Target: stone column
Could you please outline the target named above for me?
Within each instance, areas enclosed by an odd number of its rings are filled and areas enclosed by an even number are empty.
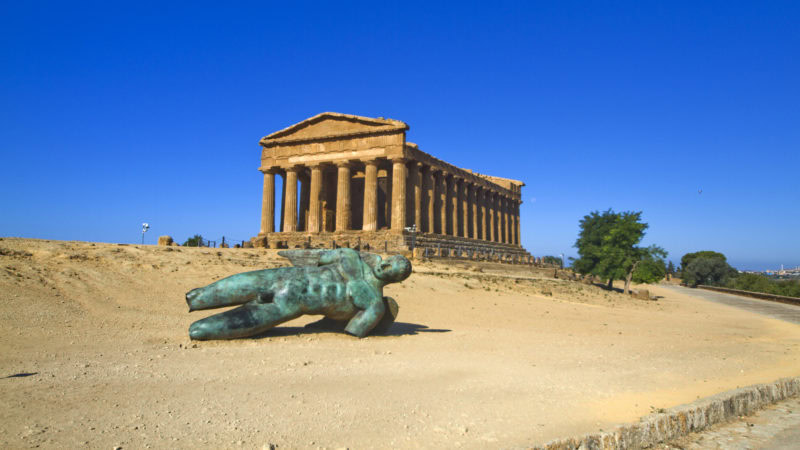
[[[489,234],[488,230],[489,226],[488,215],[488,197],[489,193],[487,189],[482,189],[480,193],[481,225],[481,234],[480,239],[489,241]]]
[[[440,234],[445,235],[447,234],[447,227],[448,221],[447,208],[448,200],[447,202],[448,183],[447,179],[448,175],[446,171],[441,171],[439,177],[440,177],[439,196],[440,201],[439,202],[440,230]]]
[[[409,178],[413,184],[413,205],[414,209],[413,214],[413,224],[416,225],[416,230],[421,233],[422,229],[422,219],[423,215],[422,208],[422,194],[423,190],[422,181],[421,164],[415,161],[411,163]]]
[[[469,189],[469,198],[470,214],[472,222],[472,229],[469,237],[473,239],[479,239],[479,218],[477,188],[474,184],[470,184]]]
[[[505,205],[504,210],[506,225],[506,243],[513,244],[513,238],[512,234],[513,226],[511,210],[511,202],[512,202],[511,198],[506,197],[504,200]]]
[[[281,221],[278,230],[283,231],[283,223],[285,222],[284,213],[286,210],[286,173],[284,170],[281,174]]]
[[[263,172],[264,174],[262,205],[262,210],[260,230],[259,234],[274,233],[274,227],[275,187],[275,173],[271,168]]]
[[[295,166],[286,169],[284,205],[284,211],[283,232],[293,232],[297,230],[297,182],[298,168]]]
[[[319,164],[311,166],[310,191],[308,222],[307,231],[314,233],[321,231],[322,217],[321,199],[322,185],[322,168]]]
[[[512,245],[516,245],[516,219],[514,211],[515,200],[512,197],[509,201],[509,207],[508,209],[510,233],[509,231],[510,241],[509,241]]]
[[[351,179],[351,167],[349,162],[346,161],[336,162],[338,172],[337,185],[336,223],[335,228],[336,231],[345,231],[350,229],[351,223],[351,203],[350,189]]]
[[[385,213],[385,224],[386,228],[391,228],[392,206],[392,195],[393,197],[392,188],[392,180],[393,176],[392,171],[392,165],[388,164],[386,171],[386,186],[384,211]]]
[[[435,181],[433,175],[433,167],[427,167],[423,173],[425,200],[423,215],[424,215],[423,224],[425,228],[421,231],[428,233],[434,233],[434,201],[436,193],[435,190]]]
[[[392,215],[391,230],[398,232],[402,232],[405,226],[406,210],[406,186],[407,174],[406,159],[398,158],[392,160],[393,169],[392,184]]]
[[[507,243],[507,237],[508,239],[507,230],[507,223],[505,209],[506,204],[506,200],[504,196],[500,195],[498,197],[498,207],[500,230],[498,234],[500,238],[500,243]]]
[[[504,225],[503,202],[503,198],[501,194],[497,194],[497,198],[496,213],[498,226],[497,237],[498,242],[503,243],[505,242],[505,235],[504,233],[505,229]]]
[[[300,183],[300,204],[298,216],[298,231],[307,231],[307,216],[310,200],[310,192],[309,188],[310,180],[301,168],[298,172],[298,176]]]
[[[455,177],[454,175],[451,182],[449,186],[450,190],[449,196],[451,205],[451,219],[452,225],[450,229],[453,236],[459,236],[459,207],[458,209],[459,202],[458,193],[461,180]]]
[[[516,221],[515,219],[516,227],[516,245],[521,246],[521,234],[520,211],[520,202],[517,202],[515,206],[515,213]]]
[[[459,191],[460,202],[461,208],[461,237],[469,237],[470,216],[469,214],[470,210],[468,196],[469,182],[466,180],[462,180]]]
[[[364,193],[363,222],[362,229],[365,231],[376,231],[378,220],[378,193],[377,176],[378,168],[376,160],[365,161],[365,180]]]
[[[493,242],[496,241],[496,225],[495,202],[495,195],[492,191],[488,195],[488,204],[489,212],[488,210],[489,218],[489,240]]]

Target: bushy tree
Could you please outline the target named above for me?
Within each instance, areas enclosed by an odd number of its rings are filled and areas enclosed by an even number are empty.
[[[693,260],[700,257],[707,258],[714,258],[721,259],[722,261],[727,263],[727,260],[724,254],[713,251],[697,251],[699,252],[688,253],[684,255],[681,259],[681,268],[686,269]]]
[[[672,275],[673,275],[677,272],[676,271],[675,267],[672,261],[670,260],[666,268],[666,273]]]
[[[575,271],[584,274],[591,274],[607,280],[610,289],[614,279],[625,279],[625,293],[629,292],[630,283],[634,273],[642,261],[666,256],[666,252],[658,246],[643,248],[638,246],[649,225],[641,222],[641,212],[629,212],[615,213],[610,209],[602,213],[595,211],[584,217],[580,223],[581,232],[574,246],[578,249],[579,258],[573,260],[572,266]]]
[[[636,283],[656,283],[663,279],[666,275],[667,269],[662,259],[650,258],[640,261],[632,275],[632,281]]]
[[[737,276],[737,271],[733,268],[724,260],[718,257],[698,257],[693,259],[683,270],[682,275],[683,282],[690,286],[695,287],[702,284],[709,285],[723,285],[731,278]]]
[[[183,246],[196,247],[202,246],[203,240],[202,236],[198,234],[195,235],[189,238],[182,244]]]

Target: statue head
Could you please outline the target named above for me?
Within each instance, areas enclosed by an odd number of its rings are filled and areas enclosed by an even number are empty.
[[[410,261],[405,257],[401,255],[394,255],[382,261],[374,267],[375,276],[379,279],[388,283],[399,282],[404,280],[410,275],[412,268]]]

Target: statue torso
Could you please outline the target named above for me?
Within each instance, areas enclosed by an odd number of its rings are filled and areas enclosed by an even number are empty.
[[[362,293],[365,289],[380,300],[382,294],[378,287],[379,285],[370,267],[359,258],[355,257],[344,257],[336,263],[315,267],[303,267],[303,277],[305,284],[301,297],[305,312],[309,314],[323,314],[327,317],[337,320],[346,320],[352,318],[360,309],[355,306],[353,296],[354,291]]]

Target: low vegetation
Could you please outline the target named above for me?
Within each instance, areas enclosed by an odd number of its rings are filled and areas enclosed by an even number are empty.
[[[198,234],[195,235],[189,238],[182,244],[183,246],[194,247],[198,247],[203,246],[203,241],[204,241],[202,236]]]
[[[728,264],[725,255],[712,251],[701,251],[687,254],[681,258],[683,282],[689,286],[708,285],[761,293],[793,297],[800,297],[800,280],[777,280],[761,274],[749,273],[740,273]]]
[[[726,283],[725,287],[747,291],[800,298],[800,280],[775,280],[762,274],[743,273],[731,279]]]

